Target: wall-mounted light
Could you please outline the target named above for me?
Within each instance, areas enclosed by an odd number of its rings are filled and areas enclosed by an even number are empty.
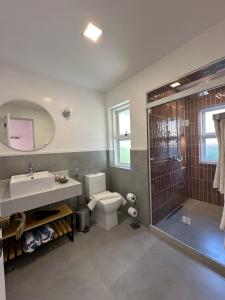
[[[62,114],[65,119],[69,119],[71,117],[72,109],[71,107],[65,107],[62,113]]]

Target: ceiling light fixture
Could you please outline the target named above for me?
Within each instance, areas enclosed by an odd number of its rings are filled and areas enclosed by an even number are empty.
[[[102,30],[91,23],[89,23],[83,34],[86,37],[90,39],[95,42],[97,42],[97,41],[102,34],[103,32]]]
[[[171,84],[170,87],[175,88],[181,85],[179,82],[175,82]]]

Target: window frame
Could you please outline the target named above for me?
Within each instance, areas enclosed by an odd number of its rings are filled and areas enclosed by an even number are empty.
[[[130,103],[131,102],[127,101],[111,109],[112,115],[112,121],[113,137],[112,135],[113,141],[113,164],[114,166],[123,168],[130,169],[130,167],[131,163],[122,163],[120,160],[120,142],[123,141],[131,141],[131,131],[130,129],[130,133],[124,134],[120,134],[119,129],[119,113],[123,112],[124,111],[129,110],[129,114],[130,112]]]
[[[215,111],[223,109],[225,109],[225,105],[215,105],[217,106],[206,107],[208,108],[201,109],[200,114],[200,163],[207,164],[217,164],[217,160],[207,160],[206,157],[206,140],[209,139],[216,138],[216,132],[211,132],[207,133],[206,130],[205,126],[206,122],[206,113],[208,112]]]

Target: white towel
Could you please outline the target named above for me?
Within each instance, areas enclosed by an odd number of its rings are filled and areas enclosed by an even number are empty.
[[[96,206],[98,201],[102,200],[111,199],[116,199],[121,200],[122,205],[126,205],[127,201],[126,200],[121,194],[114,192],[114,193],[107,191],[105,192],[94,195],[90,197],[90,201],[87,205],[90,210],[93,211],[95,207]]]
[[[225,206],[224,204],[223,212],[221,220],[220,227],[221,230],[225,230]]]
[[[215,176],[213,184],[213,187],[218,189],[221,194],[224,194],[225,190],[225,120],[223,119],[221,120],[214,120],[214,124],[217,138],[218,142],[218,149],[219,153],[217,166],[216,169]],[[220,228],[221,230],[225,230],[225,200],[224,198],[224,203],[223,214],[221,220]]]
[[[41,245],[41,241],[40,239],[38,230],[33,230],[25,233],[24,238],[23,248],[25,253],[31,253],[35,251],[35,249]]]
[[[45,225],[39,228],[38,229],[40,237],[42,244],[44,244],[52,240],[53,239],[53,235],[54,231],[49,225]]]

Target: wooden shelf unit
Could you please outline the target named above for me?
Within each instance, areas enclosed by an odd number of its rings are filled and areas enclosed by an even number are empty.
[[[52,208],[60,211],[53,215],[47,217],[40,220],[36,220],[31,216],[27,216],[25,229],[24,232],[34,229],[47,224],[54,230],[53,237],[53,241],[67,234],[73,242],[74,239],[73,220],[73,212],[68,205],[64,204],[65,205],[60,205]],[[13,224],[3,229],[3,235],[4,263],[24,254],[22,238],[18,241],[15,238],[16,228],[16,224]]]

